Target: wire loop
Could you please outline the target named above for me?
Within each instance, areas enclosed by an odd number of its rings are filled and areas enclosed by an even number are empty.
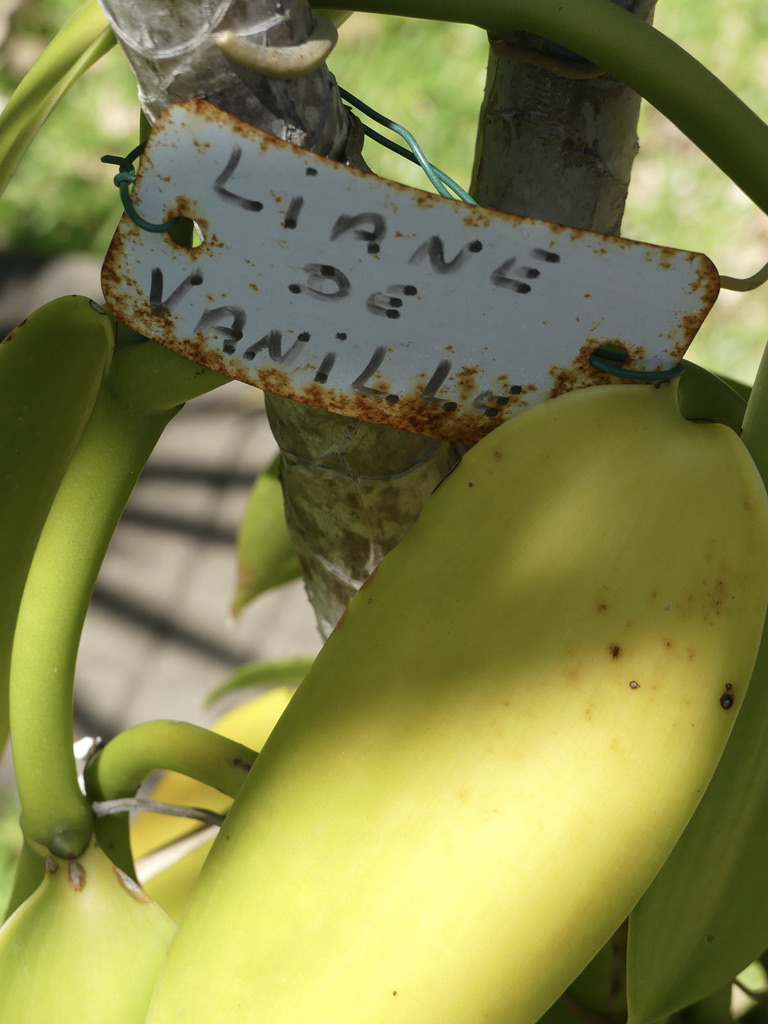
[[[140,216],[133,205],[130,196],[130,188],[135,182],[136,172],[133,165],[135,160],[143,153],[144,143],[136,147],[125,157],[106,155],[101,157],[101,163],[117,164],[121,170],[113,177],[113,182],[119,189],[122,203],[125,211],[132,221],[145,231],[156,233],[160,233],[172,230],[180,221],[180,217],[174,217],[162,224],[153,224]]]
[[[686,367],[681,363],[667,370],[639,371],[626,368],[622,365],[628,357],[626,352],[621,353],[604,348],[597,348],[590,355],[590,364],[599,371],[621,378],[640,381],[662,381],[672,379],[681,375]]]

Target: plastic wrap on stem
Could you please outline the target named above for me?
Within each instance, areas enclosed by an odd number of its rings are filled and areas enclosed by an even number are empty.
[[[291,81],[268,79],[252,73],[226,57],[214,39],[217,33],[228,31],[260,44],[279,47],[293,45],[304,40],[312,28],[312,15],[307,0],[107,0],[99,1],[137,78],[142,108],[151,123],[162,110],[176,102],[203,97],[225,111],[292,143],[333,157],[343,151],[347,133],[347,119],[337,95],[333,78],[325,67]]]

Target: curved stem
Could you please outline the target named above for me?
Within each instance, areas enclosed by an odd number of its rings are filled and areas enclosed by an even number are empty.
[[[63,857],[77,857],[86,847],[94,828],[88,800],[80,791],[72,747],[72,704],[75,666],[80,637],[91,594],[111,537],[138,477],[165,426],[188,397],[208,391],[227,380],[149,341],[123,335],[107,376],[47,520],[26,585],[15,636],[11,667],[10,706],[14,761],[22,811],[22,827],[27,840]]]
[[[339,8],[474,24],[498,38],[519,31],[529,31],[568,47],[625,82],[670,119],[764,211],[768,212],[768,178],[763,171],[768,163],[768,126],[720,81],[688,53],[656,29],[609,0],[425,0],[342,0]]]
[[[85,784],[88,798],[94,802],[133,796],[147,776],[160,769],[178,772],[221,791],[232,798],[236,796],[256,756],[250,748],[204,728],[187,723],[161,720],[142,723],[126,729],[103,747],[85,768]],[[128,812],[97,818],[96,833],[99,843],[115,864],[131,876],[136,877],[130,842]]]
[[[101,801],[133,796],[146,777],[157,770],[168,770],[180,773],[218,790],[234,800],[257,754],[251,748],[205,728],[184,722],[157,720],[142,723],[124,730],[97,752],[86,768],[85,775],[86,790],[90,799]]]
[[[109,320],[83,297],[67,296],[48,303],[36,310],[0,344],[0,623],[0,752],[5,745],[9,724],[8,698],[11,654],[18,613],[29,569],[50,508],[88,421],[113,352],[114,338]]]
[[[125,730],[99,750],[86,767],[85,778],[88,801],[114,800],[134,795],[145,778],[156,770],[178,771],[235,799],[257,754],[250,748],[212,731],[188,723],[159,720],[139,724]],[[128,833],[128,814],[121,813],[96,821],[95,826],[99,842],[112,861],[133,877],[134,870]],[[6,916],[10,915],[37,887],[43,876],[43,860],[25,840],[15,875],[13,888]]]
[[[22,810],[22,827],[26,838],[63,857],[78,856],[87,846],[93,829],[89,803],[79,789],[73,746],[71,719],[75,666],[81,632],[90,598],[106,549],[132,488],[168,417],[153,417],[138,430],[125,421],[124,410],[103,388],[48,517],[29,575],[18,621],[12,657],[10,703],[14,761]]]

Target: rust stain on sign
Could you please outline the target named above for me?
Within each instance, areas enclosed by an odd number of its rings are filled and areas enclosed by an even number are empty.
[[[144,219],[159,224],[176,215],[195,221],[203,243],[190,249],[165,234],[147,233],[124,216],[104,264],[102,284],[112,312],[135,330],[212,369],[270,391],[343,414],[454,441],[474,442],[521,409],[567,390],[619,380],[594,368],[589,360],[594,350],[608,344],[626,353],[625,370],[661,371],[676,367],[716,298],[720,279],[710,261],[702,255],[615,238],[469,206],[390,182],[317,156],[261,132],[199,99],[171,107],[158,118],[143,157],[131,199]]]

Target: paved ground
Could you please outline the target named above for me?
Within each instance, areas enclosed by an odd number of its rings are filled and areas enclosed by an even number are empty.
[[[151,717],[169,717],[205,723],[226,704],[211,711],[204,708],[205,695],[243,661],[314,653],[321,645],[301,583],[289,584],[257,599],[234,624],[228,612],[235,575],[234,535],[253,480],[276,453],[258,390],[233,382],[187,405],[170,425],[145,469],[119,526],[94,594],[78,663],[76,694],[76,734],[110,736],[122,727]],[[56,295],[74,292],[99,298],[98,261],[76,256],[34,272],[33,266],[0,257],[0,331],[4,332],[34,308]],[[7,756],[0,770],[0,780],[10,777]],[[14,278],[10,268],[25,266],[23,278]]]

